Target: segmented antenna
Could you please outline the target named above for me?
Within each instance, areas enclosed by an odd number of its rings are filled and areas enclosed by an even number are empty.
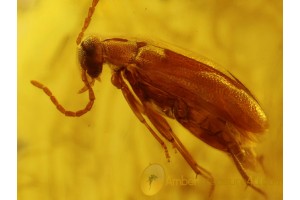
[[[88,27],[91,21],[96,6],[99,1],[100,0],[93,0],[91,7],[89,8],[88,15],[85,19],[82,29],[78,36],[76,42],[78,46],[81,42],[84,35],[84,33]]]
[[[50,97],[50,98],[52,102],[60,112],[67,116],[72,117],[78,117],[83,115],[89,111],[90,111],[92,107],[95,100],[95,96],[92,88],[88,80],[87,76],[86,71],[82,70],[82,81],[84,82],[85,86],[85,92],[87,89],[89,92],[89,101],[86,106],[82,109],[77,111],[73,111],[67,110],[60,104],[56,98],[52,93],[49,88],[48,88],[41,83],[37,81],[31,79],[31,83],[36,87],[44,91],[45,94]],[[84,35],[85,30],[87,29],[89,25],[96,6],[99,0],[93,0],[91,7],[89,8],[88,15],[85,19],[82,29],[78,36],[76,42],[78,46],[81,42]],[[84,91],[81,91],[81,93],[84,92]]]

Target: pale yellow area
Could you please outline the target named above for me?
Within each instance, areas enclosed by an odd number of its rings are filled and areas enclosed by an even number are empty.
[[[47,85],[66,108],[73,110],[82,109],[87,101],[87,94],[76,94],[82,85],[77,57],[76,39],[91,1],[55,0],[19,0],[18,13],[18,200],[68,200],[129,199],[206,199],[209,189],[209,183],[199,176],[195,180],[195,174],[183,159],[179,153],[175,153],[170,144],[171,163],[167,162],[162,148],[145,127],[136,119],[119,90],[113,87],[110,81],[110,70],[106,65],[100,81],[95,83],[96,100],[93,109],[81,118],[67,118],[57,111],[46,95],[29,83],[31,79],[38,80]],[[264,156],[265,174],[257,173],[254,178],[255,183],[266,191],[272,200],[282,199],[282,1],[258,0],[247,1],[209,0],[204,1],[158,0],[152,1],[100,0],[95,15],[86,35],[96,35],[102,38],[115,37],[149,39],[158,44],[163,42],[209,58],[231,72],[250,89],[259,101],[269,119],[270,127],[257,146],[257,153]],[[226,155],[204,144],[174,122],[170,122],[174,130],[201,166],[212,172],[216,182],[216,187],[213,199],[264,199],[245,185],[231,159]],[[166,184],[156,195],[147,196],[142,193],[140,185],[142,173],[150,163],[157,163],[165,169]]]

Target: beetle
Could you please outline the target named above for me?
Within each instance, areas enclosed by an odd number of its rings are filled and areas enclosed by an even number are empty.
[[[112,70],[111,83],[122,91],[124,97],[136,116],[147,128],[164,149],[167,159],[170,158],[165,140],[171,143],[180,153],[196,174],[202,176],[211,183],[210,196],[214,191],[214,180],[212,174],[198,164],[173,131],[165,118],[174,119],[199,139],[212,147],[220,150],[230,155],[246,184],[262,195],[266,197],[266,192],[254,185],[245,168],[254,169],[257,161],[253,146],[254,141],[268,128],[268,120],[263,110],[254,96],[236,77],[229,73],[224,73],[218,70],[212,65],[158,46],[142,41],[135,41],[119,38],[100,40],[96,37],[92,36],[82,40],[85,31],[88,27],[97,4],[99,0],[94,0],[76,41],[79,49],[79,59],[84,87],[78,92],[82,93],[88,91],[89,95],[89,101],[85,108],[74,112],[66,110],[57,100],[50,90],[40,82],[32,80],[31,83],[45,92],[60,112],[70,117],[79,117],[91,110],[95,100],[95,95],[92,88],[95,80],[99,79],[104,64],[108,64]],[[151,128],[150,123],[155,129]]]

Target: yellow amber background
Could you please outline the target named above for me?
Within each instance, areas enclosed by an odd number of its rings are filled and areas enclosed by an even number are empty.
[[[143,199],[203,199],[207,197],[209,189],[209,183],[199,176],[195,180],[195,174],[179,154],[174,152],[170,144],[171,163],[167,162],[162,148],[145,127],[136,119],[119,90],[113,87],[110,81],[110,70],[106,65],[101,77],[102,81],[95,84],[96,101],[92,111],[80,118],[67,118],[57,111],[46,95],[30,84],[30,80],[35,79],[47,85],[66,108],[73,110],[82,109],[87,101],[87,94],[76,94],[82,85],[77,57],[77,49],[75,41],[87,12],[90,1],[58,0],[18,0],[18,196],[18,200],[48,200]],[[282,1],[253,0],[249,1],[208,0],[204,1],[156,0],[152,1],[100,0],[91,24],[85,35],[93,34],[103,38],[113,37],[149,39],[158,43],[163,42],[209,58],[231,72],[250,89],[257,98],[264,109],[269,119],[270,127],[257,146],[257,153],[264,156],[265,174],[261,173],[255,174],[254,181],[268,193],[270,200],[282,199]],[[206,145],[186,131],[175,122],[171,122],[174,130],[201,166],[209,170],[215,178],[216,187],[213,199],[264,199],[245,185],[231,159],[225,154]],[[157,163],[164,168],[166,179],[164,187],[156,194],[152,196],[143,195],[140,184],[142,173],[152,163]],[[190,180],[188,185],[178,180]]]

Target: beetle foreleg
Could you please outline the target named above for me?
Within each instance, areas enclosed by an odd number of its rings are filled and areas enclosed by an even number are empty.
[[[137,101],[124,81],[120,73],[118,72],[117,72],[112,75],[112,83],[118,88],[122,90],[123,95],[125,98],[130,107],[133,111],[136,116],[140,121],[142,123],[143,123],[155,138],[162,146],[165,151],[165,154],[168,161],[170,161],[170,156],[166,145],[164,142],[152,128],[151,128],[142,115],[143,111],[143,106]]]
[[[86,84],[82,87],[84,88],[82,88],[77,92],[80,94],[85,92],[89,89]],[[93,79],[89,82],[89,86],[92,87],[94,85],[95,79]]]

